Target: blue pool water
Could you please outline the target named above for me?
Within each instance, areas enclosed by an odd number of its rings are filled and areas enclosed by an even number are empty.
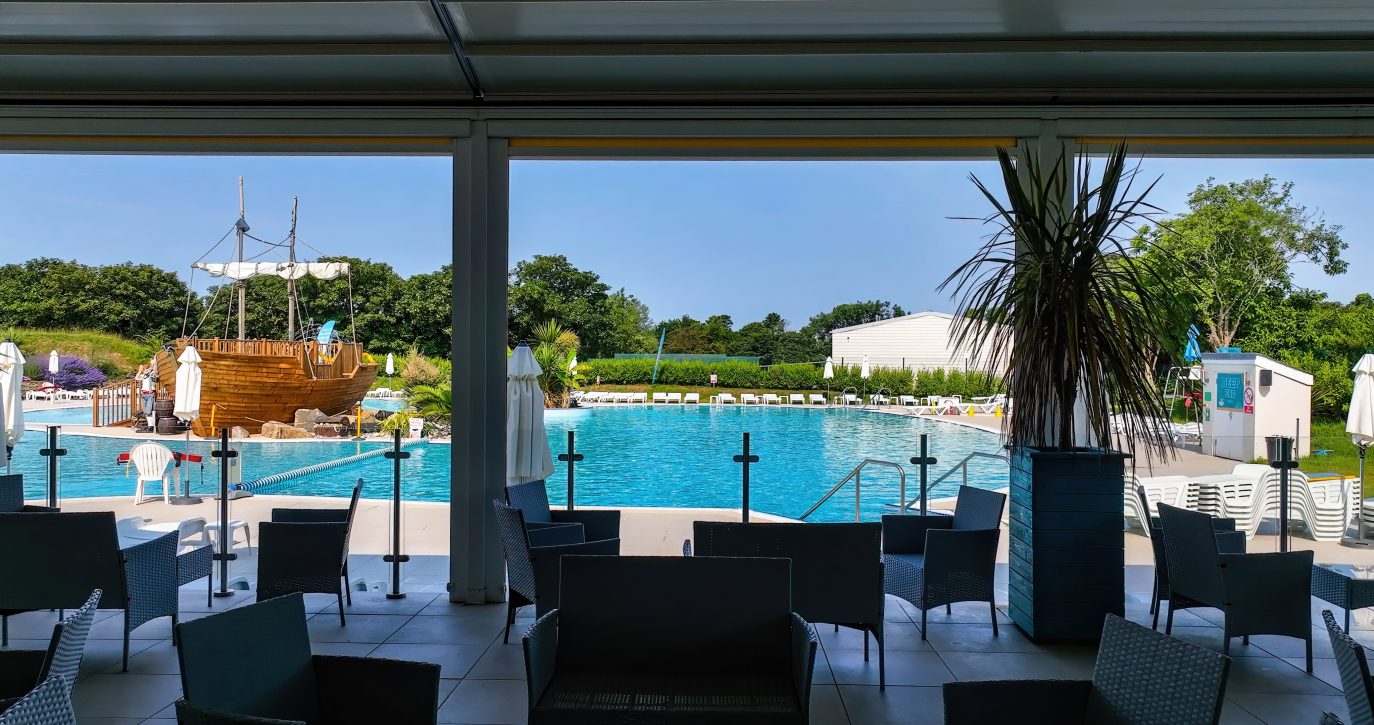
[[[25,411],[25,423],[30,424],[73,425],[91,425],[92,413],[90,404],[74,406],[30,411]],[[397,411],[405,407],[405,401],[401,399],[364,399],[363,404],[364,409]]]
[[[730,459],[739,452],[742,431],[750,431],[752,452],[761,458],[751,468],[751,506],[756,510],[794,517],[800,515],[864,458],[904,462],[919,451],[919,434],[929,433],[932,454],[940,460],[931,473],[943,472],[970,452],[1000,453],[998,435],[932,420],[831,409],[806,409],[630,406],[547,412],[546,421],[554,454],[566,447],[567,430],[576,430],[578,450],[587,457],[577,468],[577,502],[586,505],[700,507],[737,507],[740,503],[740,466]],[[129,441],[67,435],[62,444],[72,452],[62,463],[63,496],[130,495],[134,485],[112,461],[131,446]],[[244,481],[384,446],[381,442],[316,441],[244,444]],[[367,482],[363,495],[376,499],[390,495],[391,461],[375,457],[269,487],[261,493],[344,496],[359,476]],[[412,457],[403,463],[404,490],[409,500],[448,501],[451,459],[449,445],[430,443],[411,447]],[[862,519],[875,520],[886,511],[884,504],[897,501],[898,477],[894,470],[870,467],[863,473]],[[25,473],[32,497],[40,497],[45,463],[37,454],[42,434],[31,431],[15,453],[16,468]],[[1006,463],[983,460],[970,464],[969,483],[986,487],[1006,486]],[[827,521],[853,520],[854,491],[849,485],[811,518]],[[565,502],[566,465],[557,463],[548,485],[553,502]],[[219,479],[208,457],[203,489],[198,466],[192,469],[194,488],[209,491]],[[957,473],[931,492],[931,497],[952,496],[962,479]],[[917,495],[916,467],[908,465],[908,498]],[[208,452],[209,443],[191,442],[192,452]],[[166,444],[179,451],[185,444],[169,438]]]

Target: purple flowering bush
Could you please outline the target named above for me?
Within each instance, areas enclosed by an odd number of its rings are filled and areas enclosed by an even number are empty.
[[[45,380],[65,389],[86,389],[101,386],[107,381],[107,376],[92,364],[81,357],[62,355],[59,359],[59,370],[55,373],[49,372],[44,367],[43,376]]]

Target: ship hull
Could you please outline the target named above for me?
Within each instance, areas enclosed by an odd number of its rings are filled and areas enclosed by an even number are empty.
[[[297,409],[318,409],[330,416],[352,414],[377,377],[377,365],[359,361],[362,356],[355,348],[350,348],[329,364],[314,364],[311,360],[319,360],[311,347],[303,348],[302,344],[271,341],[179,341],[174,343],[172,352],[160,351],[156,358],[160,396],[174,397],[178,357],[188,344],[195,344],[201,357],[202,382],[200,416],[192,425],[192,432],[201,437],[213,437],[218,429],[240,426],[256,434],[267,421],[277,421],[292,424]],[[241,350],[251,347],[252,352],[236,351]]]

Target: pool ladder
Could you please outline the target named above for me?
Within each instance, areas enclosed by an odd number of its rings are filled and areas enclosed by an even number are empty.
[[[897,509],[899,514],[905,514],[911,509],[919,505],[920,515],[926,515],[926,491],[934,488],[958,471],[962,473],[962,485],[968,485],[968,464],[975,459],[984,459],[1009,462],[1007,455],[978,452],[970,453],[921,489],[916,497],[908,502],[906,498],[906,475],[903,466],[894,462],[876,459],[864,459],[798,518],[803,521],[840,491],[842,487],[852,479],[854,483],[855,493],[855,522],[860,521],[861,492],[861,476],[863,469],[869,466],[878,466],[896,469],[899,475],[899,503],[886,503],[887,508]]]
[[[852,479],[854,483],[855,493],[855,507],[854,516],[856,522],[860,521],[861,486],[861,473],[866,466],[880,466],[893,468],[898,471],[900,500],[905,502],[906,484],[905,469],[899,464],[894,462],[876,459],[864,459],[805,512],[798,519],[803,521],[834,496],[847,483]],[[919,499],[924,502],[924,495]],[[906,513],[904,508],[901,513]]]

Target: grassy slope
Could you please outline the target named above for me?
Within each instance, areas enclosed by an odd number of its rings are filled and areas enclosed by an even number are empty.
[[[1345,432],[1345,425],[1343,421],[1319,421],[1312,424],[1312,445],[1313,455],[1300,461],[1300,469],[1306,472],[1333,472],[1350,475],[1357,475],[1359,471],[1359,457],[1356,447],[1352,444],[1349,434]],[[1366,486],[1366,495],[1370,495],[1372,487]],[[1329,453],[1318,454],[1318,450],[1329,450]],[[1370,457],[1369,463],[1374,464],[1374,457]],[[1367,480],[1372,477],[1366,476]]]
[[[11,328],[3,331],[4,336],[14,340],[28,359],[29,368],[45,366],[48,352],[54,349],[65,355],[76,355],[91,361],[103,370],[120,375],[132,372],[149,359],[157,349],[155,345],[100,332],[81,330],[54,330],[19,328]]]

